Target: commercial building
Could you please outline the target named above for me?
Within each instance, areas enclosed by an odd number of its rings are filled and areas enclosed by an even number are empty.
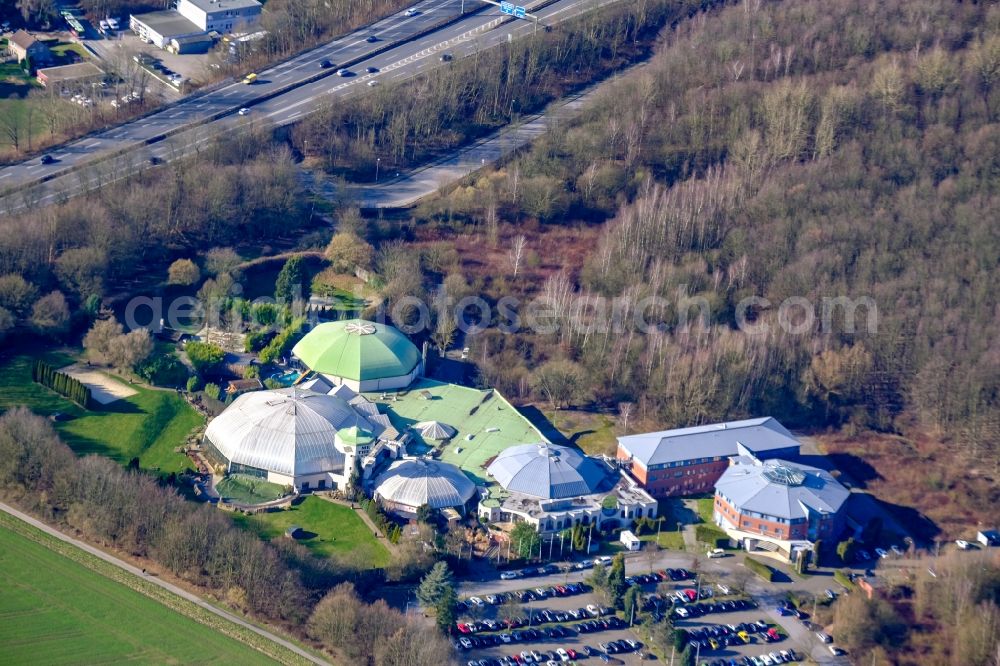
[[[102,80],[105,72],[90,61],[55,67],[38,69],[36,75],[38,82],[45,87],[72,84],[76,85],[87,84]]]
[[[416,346],[393,326],[357,319],[355,320],[324,323],[315,327],[294,346],[291,354],[312,371],[318,373],[334,385],[345,385],[354,391],[367,392],[405,388],[415,381],[423,369],[422,357]]]
[[[377,419],[369,419],[364,409],[338,397],[296,388],[269,391],[257,391],[241,395],[208,425],[204,439],[205,450],[214,463],[225,465],[227,472],[246,474],[263,478],[270,482],[305,490],[344,487],[356,460],[367,455],[380,436],[391,436]]]
[[[141,14],[134,14],[130,16],[130,29],[138,35],[141,40],[161,48],[166,49],[171,40],[204,35],[206,31],[172,9]]]
[[[441,510],[451,508],[464,515],[466,504],[476,496],[476,485],[458,468],[451,464],[416,458],[409,458],[393,462],[385,472],[376,480],[374,496],[381,501],[384,508],[404,517],[414,517],[421,506],[426,505],[433,509]]]
[[[658,503],[634,482],[605,460],[586,456],[572,448],[545,443],[514,445],[501,452],[486,470],[495,482],[481,492],[478,515],[486,521],[501,523],[528,522],[544,533],[556,532],[576,525],[599,526],[609,522],[615,527],[628,525],[637,518],[656,518]]]
[[[771,417],[759,418],[619,437],[616,458],[654,498],[710,492],[729,465],[729,458],[738,455],[754,456],[760,459],[777,458],[794,458],[798,456],[800,444],[785,427]]]
[[[827,472],[818,468],[782,460],[762,460],[748,456],[732,457],[730,466],[716,483],[713,517],[715,523],[747,550],[768,550],[790,558],[796,549],[810,550],[818,539],[833,540],[844,530],[845,520],[843,509],[850,492]]]
[[[172,48],[177,52],[193,52],[204,47],[204,40],[200,38],[213,33],[223,34],[253,28],[259,22],[262,5],[256,0],[179,0],[175,9],[130,15],[130,28],[143,40],[164,49]]]
[[[261,3],[256,0],[179,0],[176,12],[206,32],[214,31],[223,34],[244,31],[254,26],[259,22],[262,9]]]

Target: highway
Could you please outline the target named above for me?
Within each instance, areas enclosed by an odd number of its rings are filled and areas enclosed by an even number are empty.
[[[205,96],[211,99],[191,98],[149,117],[128,123],[105,133],[108,145],[92,146],[93,136],[52,152],[62,162],[57,165],[65,169],[67,160],[79,165],[94,160],[95,165],[60,175],[50,175],[47,182],[18,188],[0,199],[0,205],[8,214],[26,207],[47,205],[118,180],[139,169],[148,168],[150,156],[167,162],[196,152],[206,141],[264,120],[276,125],[292,124],[334,99],[370,92],[369,81],[384,83],[403,81],[436,66],[448,66],[440,58],[445,52],[457,59],[533,32],[535,24],[503,16],[493,7],[465,17],[424,36],[377,53],[365,39],[370,33],[390,38],[376,27],[456,7],[461,0],[427,0],[414,6],[421,12],[413,17],[398,14],[338,42],[341,46],[318,49],[258,74],[262,82],[251,86],[236,83]],[[558,0],[536,12],[543,25],[551,25],[619,0]],[[331,67],[330,76],[309,82],[324,58],[339,64],[360,58],[351,68],[355,76],[339,77]],[[261,94],[265,86],[277,86],[280,76],[283,87],[306,79],[305,83],[271,97]],[[146,140],[164,133],[164,122],[173,121],[174,133],[167,139],[146,145]],[[11,178],[7,169],[0,170],[0,188],[7,188]],[[26,181],[36,180],[45,166],[38,165]],[[97,162],[96,157],[118,150],[123,153]],[[234,112],[243,106],[251,110],[245,117]],[[378,68],[378,73],[366,73],[368,67]],[[529,7],[541,5],[544,0],[536,0]],[[206,122],[214,114],[226,114]],[[409,35],[418,32],[411,26]]]
[[[113,152],[203,121],[220,113],[237,110],[287,87],[302,83],[320,74],[335,75],[336,67],[324,70],[319,63],[328,60],[335,65],[357,59],[385,48],[385,44],[404,40],[429,29],[442,22],[460,15],[463,0],[422,0],[413,5],[414,15],[408,17],[404,11],[388,17],[341,38],[258,72],[258,81],[252,85],[235,82],[213,91],[194,94],[141,118],[54,148],[47,153],[57,160],[46,166],[36,157],[24,162],[0,168],[0,190],[29,183],[100,157],[102,153]],[[465,0],[466,10],[490,6],[473,0]],[[379,40],[371,43],[366,40],[372,34]]]

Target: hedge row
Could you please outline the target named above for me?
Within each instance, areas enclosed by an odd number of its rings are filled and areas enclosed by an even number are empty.
[[[695,526],[696,541],[707,544],[713,547],[729,547],[730,541],[728,535],[713,525],[709,524],[699,524]]]
[[[91,390],[76,379],[56,370],[44,361],[36,360],[32,368],[32,377],[33,381],[49,388],[75,402],[85,409],[92,409],[93,403]]]

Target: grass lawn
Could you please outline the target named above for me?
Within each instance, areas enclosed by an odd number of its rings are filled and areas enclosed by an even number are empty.
[[[682,533],[675,530],[670,531],[661,531],[658,540],[655,533],[639,537],[642,542],[657,542],[661,548],[675,550],[685,550],[685,545]]]
[[[247,504],[253,504],[266,502],[283,497],[285,488],[277,484],[271,483],[265,480],[242,474],[231,474],[216,484],[216,489],[223,498]]]
[[[574,443],[586,453],[590,455],[608,454],[614,456],[617,446],[615,422],[611,415],[575,410],[544,410],[544,415],[567,439]]]
[[[74,52],[80,57],[81,61],[89,60],[89,55],[87,52],[81,45],[72,43],[61,43],[50,47],[50,50],[57,59],[61,60],[65,58],[68,52]]]
[[[5,527],[0,527],[0,639],[6,663],[89,664],[130,662],[155,664],[214,663],[264,664],[273,662],[257,651],[163,605],[157,601],[116,582]]]
[[[256,532],[264,539],[282,538],[286,529],[294,524],[301,527],[306,534],[297,540],[318,556],[349,555],[369,563],[371,567],[384,567],[390,562],[390,553],[371,531],[353,509],[310,496],[288,510],[269,512],[255,515],[233,514],[237,522]]]
[[[697,512],[701,522],[710,524],[713,522],[714,498],[709,497],[695,499],[697,506]]]
[[[31,363],[35,357],[23,354],[0,360],[0,411],[20,405],[45,416],[59,412],[71,417],[55,424],[63,440],[80,455],[94,453],[107,456],[125,465],[131,458],[138,457],[142,468],[168,473],[182,471],[190,466],[188,459],[173,449],[183,444],[190,433],[203,423],[202,417],[174,392],[133,386],[137,394],[90,412],[31,380]],[[74,361],[72,357],[62,352],[47,352],[39,356],[55,367],[61,367]]]

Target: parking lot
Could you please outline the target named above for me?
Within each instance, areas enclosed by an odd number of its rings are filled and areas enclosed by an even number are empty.
[[[588,572],[572,570],[545,574],[539,578],[499,581],[493,584],[505,590],[491,590],[489,584],[469,588],[476,593],[465,598],[465,607],[460,609],[459,637],[456,642],[463,659],[478,666],[496,666],[511,663],[557,662],[576,659],[632,664],[651,658],[639,632],[632,631],[627,620],[613,615],[609,609],[603,607],[591,589],[577,586]],[[698,586],[693,574],[682,569],[672,569],[658,574],[633,574],[629,579],[643,590],[643,611],[655,620],[673,612],[678,614],[674,624],[692,633],[691,639],[699,653],[699,663],[715,664],[744,663],[743,659],[774,652],[779,659],[761,663],[785,663],[781,650],[789,657],[796,652],[785,637],[784,629],[767,618],[751,599],[730,594],[727,587]],[[515,612],[517,617],[511,624],[504,621]],[[683,595],[672,602],[668,595]]]

